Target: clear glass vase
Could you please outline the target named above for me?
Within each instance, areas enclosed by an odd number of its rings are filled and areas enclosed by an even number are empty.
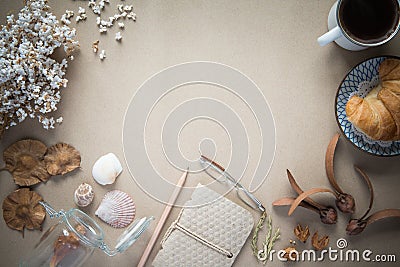
[[[92,254],[96,248],[103,250],[107,255],[112,256],[123,252],[135,242],[148,227],[154,218],[152,217],[145,217],[132,223],[117,240],[117,244],[112,250],[104,241],[104,234],[102,229],[94,220],[81,210],[73,208],[66,212],[62,210],[57,212],[50,206],[46,203],[40,202],[45,207],[51,218],[59,218],[59,221],[45,232],[39,242],[30,253],[21,260],[19,266],[29,267],[44,266],[57,267],[66,266],[81,266]]]

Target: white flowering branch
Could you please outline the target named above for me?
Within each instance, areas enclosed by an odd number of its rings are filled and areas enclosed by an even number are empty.
[[[66,86],[68,81],[65,76],[68,65],[66,58],[78,47],[78,42],[74,40],[77,30],[66,25],[61,25],[55,16],[50,11],[46,0],[27,0],[25,5],[15,19],[13,15],[8,16],[6,25],[2,25],[0,31],[0,136],[10,127],[22,122],[28,117],[38,119],[45,129],[54,128],[55,122],[62,122],[62,117],[55,119],[49,113],[57,110],[57,104],[61,101],[60,90]],[[65,57],[60,63],[50,57],[58,46],[65,50]]]

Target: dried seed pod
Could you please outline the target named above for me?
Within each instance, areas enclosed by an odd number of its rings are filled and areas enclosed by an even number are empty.
[[[328,236],[324,236],[320,239],[319,240],[318,232],[319,231],[315,232],[312,238],[312,245],[315,249],[319,251],[323,249],[328,246],[329,242],[329,238]]]
[[[356,235],[360,233],[369,225],[377,221],[388,218],[400,218],[400,209],[385,209],[380,211],[376,212],[365,219],[352,219],[347,226],[346,229],[347,234],[352,235]]]
[[[297,238],[302,242],[305,243],[307,240],[310,234],[309,227],[307,226],[303,229],[301,225],[299,223],[294,229],[294,233]]]
[[[325,163],[326,173],[329,181],[332,186],[335,190],[337,195],[336,204],[339,210],[345,213],[354,213],[355,209],[355,200],[350,194],[344,193],[342,189],[338,185],[334,175],[334,157],[336,146],[340,136],[337,132],[331,140],[327,148],[325,159]]]
[[[356,166],[354,166],[355,170],[363,177],[367,184],[370,192],[370,202],[368,207],[366,211],[361,218],[357,219],[351,219],[348,224],[346,228],[347,234],[352,235],[356,235],[360,233],[369,225],[377,221],[387,218],[400,218],[400,209],[386,209],[378,211],[366,218],[365,218],[369,213],[372,207],[374,199],[374,192],[372,184],[368,175]]]
[[[360,233],[364,230],[367,225],[367,222],[364,220],[355,219],[351,219],[348,224],[346,228],[346,233],[349,235],[356,235]]]
[[[335,208],[325,206],[315,201],[307,196],[297,205],[303,207],[318,213],[320,216],[321,222],[328,224],[335,224],[337,219],[337,214]],[[293,189],[300,195],[304,192],[296,182],[294,177],[288,169],[287,171],[287,175],[290,183]],[[275,206],[292,206],[296,198],[281,198],[281,199],[274,201],[273,204]]]
[[[336,210],[332,207],[328,207],[322,206],[322,208],[319,208],[310,204],[305,201],[301,201],[299,205],[300,206],[315,212],[319,214],[322,223],[327,224],[335,224],[337,220],[337,214]],[[275,206],[290,206],[294,203],[295,199],[295,198],[284,197],[273,202],[272,205]]]
[[[8,195],[3,202],[2,208],[3,210],[3,217],[7,225],[11,228],[23,232],[24,228],[31,229],[29,230],[40,229],[41,231],[41,226],[45,218],[46,213],[44,207],[38,203],[44,199],[36,192],[32,191],[28,188],[21,188]]]
[[[44,159],[46,166],[47,171],[52,175],[63,175],[74,170],[80,166],[81,161],[81,157],[79,151],[72,146],[64,143],[59,143],[49,148],[47,153]]]
[[[50,176],[45,167],[43,160],[43,158],[47,150],[46,145],[41,142],[37,140],[32,140],[28,139],[19,141],[13,144],[6,149],[3,154],[3,158],[6,165],[5,168],[7,170],[11,173],[16,184],[22,186],[29,186],[48,180]]]
[[[327,208],[320,211],[320,216],[321,222],[325,223],[326,224],[336,224],[337,220],[337,214],[336,210],[332,207],[327,207]]]

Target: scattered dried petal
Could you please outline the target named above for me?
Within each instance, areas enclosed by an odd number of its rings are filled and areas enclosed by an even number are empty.
[[[99,52],[98,51],[98,48],[99,40],[95,40],[97,41],[94,41],[92,45],[93,51],[95,53]]]
[[[294,233],[297,238],[302,242],[305,243],[307,240],[310,234],[310,233],[308,225],[303,229],[301,225],[299,223],[294,229]]]
[[[285,252],[286,253],[282,256],[288,260],[286,261],[297,261],[298,259],[299,253],[294,246],[290,246],[284,249]]]
[[[319,231],[315,232],[313,236],[312,237],[312,245],[315,249],[319,251],[323,249],[328,246],[329,242],[329,238],[328,236],[324,236],[320,239],[319,240],[318,232]]]

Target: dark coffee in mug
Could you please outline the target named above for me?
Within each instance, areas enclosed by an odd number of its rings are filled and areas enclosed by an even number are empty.
[[[391,36],[397,29],[399,22],[399,5],[397,0],[341,0],[338,12],[338,21],[347,36],[356,41],[365,44],[372,44],[382,42]]]

